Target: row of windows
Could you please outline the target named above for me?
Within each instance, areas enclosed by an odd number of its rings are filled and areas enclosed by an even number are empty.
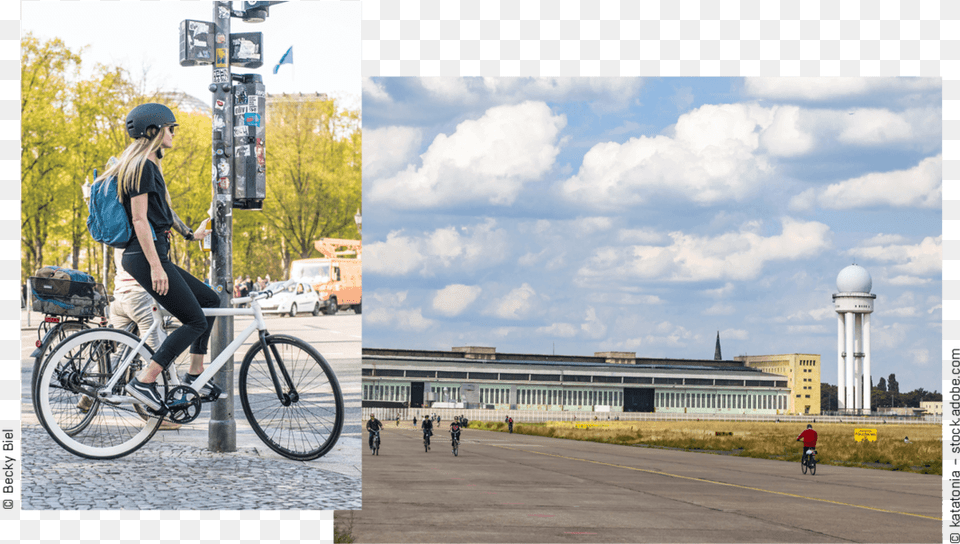
[[[622,392],[616,391],[570,390],[550,390],[522,388],[517,390],[518,404],[525,405],[575,405],[582,406],[597,405],[622,406]]]
[[[786,409],[787,397],[775,394],[759,395],[680,392],[657,392],[656,406],[663,408],[707,408],[730,409]],[[550,390],[522,388],[517,390],[517,403],[523,405],[594,405],[623,406],[623,393],[619,391],[563,390]],[[404,402],[409,401],[410,387],[402,385],[363,385],[363,400],[370,400]],[[480,388],[480,403],[485,404],[510,404],[509,388]],[[461,402],[460,389],[451,387],[431,387],[436,399],[443,401]]]
[[[408,402],[410,394],[410,387],[398,385],[363,385],[363,400],[393,401],[398,402]]]
[[[659,392],[657,396],[657,407],[666,408],[709,408],[724,409],[783,410],[787,409],[787,397],[782,395],[774,394],[757,395],[709,393],[669,392]]]

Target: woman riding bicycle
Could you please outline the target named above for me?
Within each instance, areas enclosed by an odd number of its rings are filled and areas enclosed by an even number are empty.
[[[202,309],[220,307],[219,297],[212,289],[169,261],[170,231],[174,223],[171,201],[162,172],[161,162],[165,150],[172,148],[176,124],[174,113],[163,104],[149,103],[135,107],[126,118],[127,132],[133,139],[115,164],[109,166],[99,179],[117,176],[119,194],[132,225],[134,234],[123,255],[122,266],[152,297],[183,324],[158,347],[149,366],[126,385],[129,394],[156,411],[163,406],[163,396],[157,389],[155,381],[160,373],[166,368],[189,346],[192,357],[189,371],[183,380],[187,385],[203,372],[203,357],[206,353],[208,340],[215,316],[205,317]],[[204,229],[184,234],[185,240],[200,241],[207,234]],[[207,396],[214,390],[211,383],[200,391],[201,396]]]

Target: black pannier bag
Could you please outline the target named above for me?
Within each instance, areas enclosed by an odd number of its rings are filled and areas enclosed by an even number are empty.
[[[47,266],[38,270],[35,276],[30,278],[32,287],[32,310],[46,314],[80,317],[102,317],[108,302],[104,286],[96,282],[92,276],[80,271],[54,266]]]

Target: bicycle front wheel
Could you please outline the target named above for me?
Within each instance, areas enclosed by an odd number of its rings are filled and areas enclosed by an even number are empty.
[[[130,367],[136,372],[151,360],[152,354],[146,346],[135,352],[139,339],[127,333],[113,329],[98,328],[79,332],[60,343],[42,364],[34,393],[38,418],[51,437],[61,446],[75,455],[91,459],[113,459],[133,453],[151,438],[161,423],[161,417],[153,416],[144,421],[136,412],[137,401],[124,391],[127,380],[122,378],[104,398],[97,394],[110,380],[121,362],[130,354],[135,354]],[[166,383],[162,373],[157,386],[165,389]],[[89,404],[80,401],[86,398]]]
[[[281,455],[294,460],[313,460],[326,454],[336,443],[342,430],[344,415],[343,397],[336,377],[328,363],[316,349],[299,339],[281,335],[268,335],[265,340],[269,350],[270,364],[265,356],[262,343],[256,342],[247,353],[240,368],[239,391],[242,407],[251,427],[266,445]],[[280,384],[279,395],[274,382],[274,375]],[[285,374],[291,379],[288,384]]]

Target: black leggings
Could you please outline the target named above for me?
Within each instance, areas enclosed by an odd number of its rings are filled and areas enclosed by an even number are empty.
[[[219,296],[208,286],[187,272],[170,262],[168,256],[169,246],[157,240],[156,246],[162,266],[168,277],[169,283],[167,294],[161,296],[153,289],[150,266],[139,247],[134,251],[124,251],[122,266],[154,299],[181,322],[182,326],[167,337],[154,354],[153,360],[166,369],[189,345],[191,354],[207,354],[208,339],[216,316],[204,316],[201,308],[216,308],[220,306]]]

